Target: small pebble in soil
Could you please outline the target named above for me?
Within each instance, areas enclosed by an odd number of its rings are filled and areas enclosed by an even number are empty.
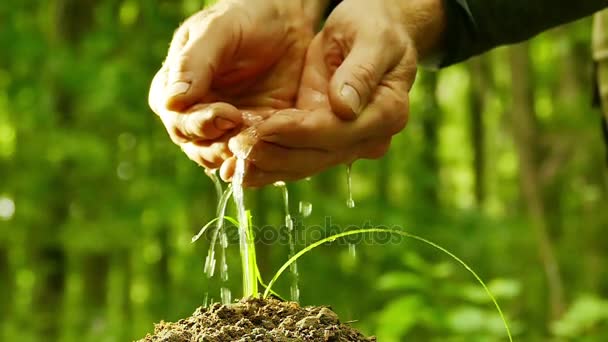
[[[244,342],[256,341],[269,342],[319,341],[334,342],[367,342],[376,341],[375,337],[366,337],[349,325],[341,323],[337,315],[329,307],[302,307],[294,302],[284,302],[274,299],[265,300],[254,298],[247,298],[235,303],[224,305],[217,303],[205,308],[198,308],[191,317],[182,319],[175,323],[161,322],[155,325],[154,334],[150,334],[138,342],[225,342],[229,341]]]

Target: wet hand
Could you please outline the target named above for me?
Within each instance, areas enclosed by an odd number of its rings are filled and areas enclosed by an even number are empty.
[[[230,148],[235,154],[246,158],[249,162],[244,183],[249,186],[260,186],[280,180],[295,180],[307,177],[339,164],[347,164],[361,158],[378,158],[384,155],[388,149],[393,135],[405,128],[409,112],[409,91],[415,79],[418,51],[412,27],[405,24],[403,1],[384,0],[380,1],[345,0],[335,10],[327,20],[324,28],[313,40],[308,50],[297,102],[297,110],[285,110],[273,115],[247,132],[238,135],[231,139]],[[231,179],[236,162],[233,156],[222,165],[221,174],[224,179]]]
[[[149,98],[150,107],[159,115],[171,138],[194,161],[207,168],[217,168],[233,154],[227,147],[227,140],[240,131],[277,110],[294,107],[306,51],[314,32],[315,16],[324,0],[307,1],[303,0],[225,0],[190,17],[177,31],[170,46],[166,61],[152,82]]]

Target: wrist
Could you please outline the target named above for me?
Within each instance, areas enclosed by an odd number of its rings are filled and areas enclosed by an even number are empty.
[[[446,17],[443,2],[443,0],[397,0],[400,6],[401,22],[412,39],[416,49],[419,60],[423,63],[429,64],[441,54],[441,49],[443,34],[446,28]]]

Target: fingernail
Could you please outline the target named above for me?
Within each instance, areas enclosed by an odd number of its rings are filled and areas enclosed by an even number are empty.
[[[236,127],[236,123],[226,119],[217,117],[219,118],[215,118],[214,123],[217,128],[223,130],[228,130],[233,128]]]
[[[190,87],[190,83],[179,81],[178,81],[169,86],[168,90],[167,90],[169,97],[172,97],[184,94],[188,91]]]
[[[356,89],[351,86],[345,83],[341,89],[340,94],[346,104],[351,108],[355,115],[359,114],[361,104],[360,97]]]

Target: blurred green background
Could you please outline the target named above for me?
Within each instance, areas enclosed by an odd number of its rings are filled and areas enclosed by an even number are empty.
[[[175,27],[202,6],[200,0],[145,1],[141,0],[5,0],[0,3],[0,311],[0,341],[124,341],[139,338],[152,330],[154,322],[188,317],[203,301],[206,293],[219,300],[219,280],[206,278],[202,270],[209,240],[191,244],[190,237],[215,215],[216,197],[212,182],[170,142],[161,124],[146,106],[148,85],[165,54]],[[431,239],[464,259],[486,280],[499,300],[519,341],[608,341],[608,185],[598,112],[591,108],[591,20],[585,20],[545,33],[528,44],[499,49],[477,59],[434,73],[421,72],[412,95],[411,119],[407,129],[395,138],[389,155],[378,161],[359,161],[353,166],[353,188],[357,209],[347,209],[345,167],[337,168],[307,181],[289,185],[292,211],[302,228],[323,226],[328,219],[340,230],[373,225],[395,226]],[[358,245],[354,259],[345,245],[324,246],[300,259],[301,303],[309,305],[331,305],[345,320],[382,341],[505,341],[504,329],[489,300],[467,272],[448,258],[414,241]],[[284,215],[280,191],[272,187],[247,193],[255,224],[280,226]],[[287,259],[288,247],[279,242],[259,245],[259,263],[266,280]],[[231,290],[235,299],[241,291],[238,251],[233,244],[228,251]],[[313,215],[307,218],[296,215],[299,200],[313,203]],[[288,276],[276,288],[288,295]]]

